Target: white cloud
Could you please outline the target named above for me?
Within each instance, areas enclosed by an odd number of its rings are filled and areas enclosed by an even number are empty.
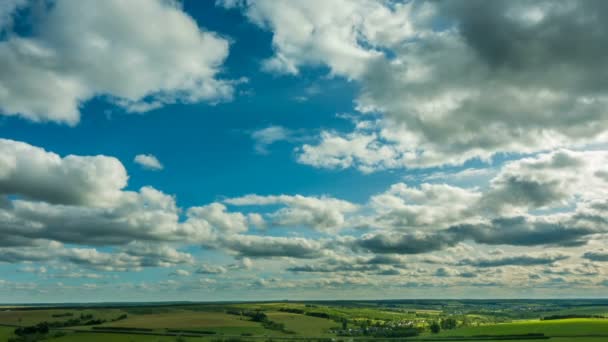
[[[102,271],[138,271],[145,267],[169,267],[192,264],[194,260],[193,256],[187,253],[178,251],[171,247],[161,244],[150,244],[132,243],[125,247],[106,252],[101,252],[95,248],[69,247],[57,242],[39,242],[36,246],[18,247],[0,247],[0,261],[14,263],[33,261],[40,262],[66,262],[86,268]],[[30,267],[23,270],[27,272],[50,273],[44,266],[35,269]],[[65,278],[71,276],[60,275]]]
[[[126,172],[119,160],[106,156],[60,156],[22,142],[0,139],[0,262],[23,263],[42,263],[49,267],[44,277],[90,277],[77,269],[112,272],[139,271],[149,267],[164,267],[189,273],[214,274],[218,284],[224,285],[224,280],[253,273],[251,259],[255,259],[256,267],[272,275],[289,270],[295,279],[288,285],[311,284],[333,286],[370,286],[350,279],[363,274],[377,284],[398,284],[403,277],[416,277],[421,287],[433,283],[439,268],[454,268],[453,272],[438,271],[443,277],[433,286],[493,286],[497,284],[525,284],[532,269],[543,278],[534,280],[536,286],[555,286],[548,283],[551,277],[562,277],[564,285],[602,271],[600,261],[607,259],[602,238],[607,237],[606,170],[608,154],[605,150],[586,151],[560,150],[509,161],[495,167],[486,183],[471,188],[438,183],[423,183],[416,186],[398,183],[358,204],[328,196],[281,195],[246,195],[195,207],[179,208],[175,198],[151,187],[143,187],[137,191],[126,190]],[[193,245],[203,246],[212,257],[206,265],[184,249]],[[517,279],[508,278],[494,269],[500,266],[522,268]],[[530,253],[531,247],[543,246],[543,253]],[[331,280],[311,277],[333,273]],[[269,276],[263,282],[269,286],[276,286]],[[70,265],[57,274],[56,265]],[[445,178],[443,172],[438,178],[428,177],[435,182]],[[501,251],[491,251],[492,246],[500,246]],[[337,273],[346,279],[332,279]],[[248,229],[252,225],[266,230]]]
[[[226,199],[224,202],[231,205],[240,206],[258,206],[281,205],[285,206],[275,211],[265,215],[268,220],[265,221],[266,225],[287,227],[304,226],[310,227],[322,231],[330,231],[341,228],[345,222],[345,214],[355,212],[358,207],[354,204],[347,201],[329,197],[310,197],[299,195],[291,196],[287,195],[269,196],[262,196],[250,194],[242,197]]]
[[[237,3],[233,2],[224,2],[225,7],[244,6],[247,17],[256,24],[273,32],[273,46],[275,50],[274,56],[264,61],[263,68],[268,71],[291,74],[298,74],[301,66],[308,65],[329,66],[333,74],[342,75],[351,78],[358,78],[364,73],[367,65],[383,55],[379,50],[382,45],[397,42],[414,36],[411,23],[412,6],[405,4],[395,4],[391,6],[383,2],[367,0],[348,1],[340,0],[330,2],[317,0],[301,2],[260,0]]]
[[[292,132],[289,130],[281,126],[272,125],[258,130],[251,133],[251,137],[255,142],[254,148],[257,153],[262,154],[268,154],[268,147],[276,142],[281,141],[287,140],[291,138]]]
[[[18,195],[33,199],[59,204],[76,205],[107,206],[119,200],[122,195],[121,189],[126,186],[128,177],[125,168],[116,158],[105,156],[80,156],[70,155],[63,157],[43,149],[21,142],[4,139],[0,139],[0,193]]]
[[[34,121],[53,121],[74,125],[79,122],[81,104],[96,96],[105,96],[128,111],[145,111],[170,103],[208,101],[212,103],[232,98],[233,82],[218,79],[217,75],[228,53],[229,41],[203,29],[173,1],[152,0],[137,0],[125,2],[115,0],[101,1],[88,0],[80,1],[58,0],[41,12],[42,18],[33,23],[33,37],[21,37],[13,34],[0,44],[0,112],[6,115],[18,115]]]
[[[196,273],[201,274],[222,274],[227,272],[226,268],[222,266],[217,266],[213,265],[203,264],[196,271]]]
[[[157,158],[157,157],[151,154],[139,154],[134,158],[134,162],[142,166],[143,168],[151,170],[162,170],[164,167]]]
[[[174,276],[185,277],[192,275],[191,274],[189,271],[181,269],[177,269],[169,274],[170,276]]]
[[[174,198],[151,187],[143,187],[137,192],[123,190],[127,183],[127,175],[124,167],[116,158],[105,156],[80,156],[70,155],[63,158],[56,154],[25,143],[8,140],[0,140],[0,194],[15,196],[11,199],[4,198],[0,211],[1,244],[26,244],[29,239],[51,239],[65,242],[99,244],[121,244],[136,240],[170,241],[190,238],[194,241],[209,238],[211,228],[207,223],[191,217],[182,222]]]
[[[488,159],[500,152],[532,153],[556,148],[607,141],[607,89],[604,82],[606,25],[600,14],[606,9],[602,2],[588,2],[566,5],[567,1],[489,1],[435,2],[413,1],[402,4],[378,0],[342,1],[308,1],[302,2],[254,0],[232,4],[228,7],[240,6],[251,22],[273,33],[274,55],[264,63],[264,69],[295,75],[304,67],[328,67],[331,74],[356,81],[362,88],[356,102],[361,113],[380,113],[382,117],[373,129],[364,130],[357,127],[352,133],[322,131],[318,144],[305,144],[299,152],[299,161],[316,167],[331,168],[355,167],[364,172],[391,168],[424,167],[461,163],[474,158]],[[433,24],[437,19],[450,25],[440,28]],[[589,39],[576,39],[585,34]]]
[[[227,212],[226,206],[220,203],[212,203],[208,205],[199,207],[192,207],[188,209],[187,214],[190,219],[195,220],[200,224],[205,224],[211,229],[217,230],[220,234],[244,232],[248,230],[248,221],[246,216],[241,213],[233,213]]]

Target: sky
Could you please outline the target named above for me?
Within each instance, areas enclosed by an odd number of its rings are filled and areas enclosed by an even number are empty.
[[[608,286],[608,118],[607,3],[603,1],[539,0],[394,1],[390,0],[130,0],[7,0],[0,2],[0,303],[429,298],[555,298],[604,297]]]

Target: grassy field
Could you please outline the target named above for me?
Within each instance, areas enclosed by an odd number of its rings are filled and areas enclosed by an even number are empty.
[[[124,320],[104,324],[100,326],[125,327],[133,327],[158,329],[171,328],[175,329],[188,328],[200,328],[204,329],[216,327],[257,327],[260,325],[235,315],[231,315],[221,312],[200,312],[185,310],[175,310],[174,312],[157,314],[131,315]]]
[[[600,335],[608,335],[608,319],[586,319],[565,319],[544,321],[536,320],[525,321],[510,323],[505,323],[475,327],[468,327],[444,331],[435,336],[463,336],[486,335],[508,335],[534,333],[542,333],[548,336],[567,336]],[[608,340],[607,336],[604,340]]]
[[[595,316],[605,314],[607,305],[603,302],[585,302],[581,300],[567,302],[553,301],[451,301],[442,302],[434,301],[399,302],[316,302],[206,303],[158,305],[133,305],[109,308],[98,307],[46,308],[4,308],[0,313],[0,342],[6,341],[13,336],[14,327],[2,327],[2,325],[34,326],[42,322],[62,322],[51,326],[51,331],[45,336],[47,341],[93,341],[174,342],[179,339],[171,334],[192,334],[201,333],[201,337],[187,337],[182,341],[264,341],[268,340],[285,341],[330,338],[339,341],[360,341],[386,337],[412,336],[411,332],[421,334],[411,340],[429,338],[450,340],[455,337],[464,337],[473,341],[479,341],[478,335],[502,337],[509,335],[542,334],[549,337],[548,342],[608,342],[608,319],[596,318],[574,318],[554,320],[530,319],[558,314]],[[458,325],[465,324],[470,326],[447,330],[443,330],[438,334],[430,334],[431,322],[445,322],[449,318]],[[92,325],[73,326],[86,322]],[[532,339],[523,339],[519,341],[540,341]],[[78,321],[81,315],[89,317]],[[97,320],[106,320],[101,325]],[[58,333],[66,336],[54,337]],[[343,323],[348,327],[343,330]]]
[[[324,336],[328,337],[333,335],[329,333],[329,329],[338,327],[339,324],[331,320],[303,315],[284,312],[266,312],[269,319],[275,322],[284,324],[286,329],[287,330],[295,332],[298,336]]]
[[[128,334],[113,334],[91,333],[74,333],[58,338],[54,338],[45,341],[68,342],[105,342],[109,341],[116,342],[175,342],[177,337],[152,336]],[[205,340],[199,338],[183,338],[183,341],[196,341],[201,342]]]
[[[33,325],[43,321],[52,322],[61,321],[65,321],[72,318],[77,318],[82,314],[87,315],[91,315],[96,319],[112,320],[125,313],[125,312],[118,309],[105,309],[101,310],[89,309],[75,310],[53,309],[47,310],[10,310],[0,311],[0,324],[13,325]],[[57,315],[63,315],[66,314],[72,314],[72,316],[65,316],[57,317]]]
[[[169,329],[180,329],[197,331],[212,331],[224,335],[241,335],[245,334],[256,335],[282,335],[282,333],[266,329],[259,323],[251,321],[246,317],[227,314],[223,312],[205,312],[185,310],[173,310],[173,311],[157,314],[143,314],[135,315],[131,314],[127,319],[115,322],[106,323],[98,326],[101,327],[112,327],[145,328],[158,330]]]

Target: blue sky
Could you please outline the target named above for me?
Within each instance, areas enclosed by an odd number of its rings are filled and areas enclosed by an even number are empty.
[[[542,1],[455,1],[448,4],[423,1],[183,1],[84,2],[10,0],[0,7],[0,266],[0,302],[348,298],[601,296],[608,282],[605,218],[607,102],[601,47],[607,33],[601,30],[577,46],[566,35],[598,27],[597,4]]]

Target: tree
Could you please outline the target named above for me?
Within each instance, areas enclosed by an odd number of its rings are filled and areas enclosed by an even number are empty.
[[[439,333],[441,329],[441,327],[439,323],[435,321],[433,321],[430,325],[430,329],[432,333]]]
[[[441,328],[444,329],[453,329],[457,327],[457,323],[456,319],[449,317],[451,318],[446,318],[441,320]]]
[[[348,322],[347,319],[342,319],[342,329],[345,330],[346,330],[348,326]]]

